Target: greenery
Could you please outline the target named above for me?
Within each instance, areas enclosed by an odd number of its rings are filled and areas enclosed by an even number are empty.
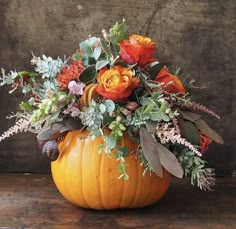
[[[128,180],[126,157],[131,153],[129,148],[121,143],[122,138],[128,136],[137,144],[136,157],[144,168],[144,173],[156,174],[161,177],[163,173],[163,168],[175,176],[180,177],[190,175],[192,184],[204,190],[210,189],[214,182],[214,175],[213,170],[205,167],[207,162],[200,158],[212,140],[222,145],[223,139],[202,119],[202,115],[194,112],[198,110],[218,118],[217,114],[203,106],[192,101],[189,91],[194,81],[183,84],[180,74],[180,67],[172,74],[168,63],[161,63],[154,58],[156,43],[147,37],[135,34],[129,34],[126,22],[124,21],[118,22],[108,31],[102,30],[103,37],[96,37],[92,36],[80,43],[77,51],[71,57],[55,58],[44,56],[40,57],[33,56],[31,62],[35,67],[34,71],[12,71],[7,74],[2,68],[1,86],[8,85],[12,86],[9,94],[20,88],[26,99],[19,104],[20,111],[13,115],[17,119],[16,124],[0,136],[0,141],[18,132],[29,131],[36,133],[39,141],[47,145],[48,149],[54,152],[52,160],[56,160],[58,155],[57,142],[70,131],[77,130],[87,130],[93,139],[101,135],[105,144],[99,145],[99,153],[105,153],[109,157],[115,157],[119,164],[120,178]]]

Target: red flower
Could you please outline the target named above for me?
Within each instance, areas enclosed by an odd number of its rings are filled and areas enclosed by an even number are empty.
[[[62,73],[59,73],[57,76],[57,81],[58,81],[60,85],[60,89],[63,90],[67,89],[70,81],[78,78],[80,74],[84,69],[84,66],[82,65],[82,61],[77,61],[68,66],[64,66],[62,69]]]
[[[129,68],[125,68],[120,66],[115,66],[114,68],[108,69],[105,68],[100,70],[97,80],[98,81],[98,85],[96,89],[97,93],[101,95],[106,99],[110,99],[114,101],[125,99],[131,94],[133,89],[138,87],[139,85],[139,79],[135,77],[133,77],[133,72]]]
[[[156,47],[156,43],[151,40],[150,38],[144,36],[138,35],[134,35],[134,34],[129,37],[129,40],[125,40],[121,42],[120,43],[120,53],[121,59],[125,61],[128,64],[133,64],[137,63],[141,66],[143,66],[148,63],[152,62],[152,56],[154,52]]]
[[[182,83],[179,78],[175,75],[172,75],[172,74],[168,72],[167,68],[163,67],[154,80],[160,83],[165,83],[163,84],[168,86],[164,90],[170,93],[179,93],[183,95],[185,94],[185,89]],[[168,84],[170,85],[167,85]]]
[[[210,143],[211,145],[212,139],[205,135],[205,134],[201,132],[199,133],[200,137],[200,141],[201,153],[204,153],[208,148],[208,147]]]

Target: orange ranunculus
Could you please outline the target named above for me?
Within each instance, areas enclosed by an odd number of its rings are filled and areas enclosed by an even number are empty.
[[[172,74],[168,72],[167,68],[163,67],[161,70],[158,74],[155,79],[155,81],[162,83],[164,83],[164,85],[167,85],[166,89],[164,90],[170,93],[179,93],[183,95],[185,94],[185,89],[182,83],[179,78],[175,75],[172,75]],[[166,84],[171,83],[168,85]]]
[[[100,70],[97,80],[98,81],[98,85],[96,89],[97,93],[101,95],[106,99],[110,99],[114,101],[125,99],[130,95],[133,89],[138,87],[139,85],[139,79],[135,77],[133,77],[133,72],[129,68],[125,68],[120,66],[115,66],[114,68],[108,69],[105,68]]]
[[[57,76],[57,80],[60,86],[60,89],[63,90],[67,89],[68,87],[69,82],[73,80],[78,78],[80,74],[84,69],[84,66],[82,65],[82,61],[78,60],[80,61],[76,61],[68,66],[63,66],[62,69],[61,74],[60,72]]]
[[[120,46],[120,55],[121,59],[125,61],[128,64],[133,64],[137,63],[141,66],[143,66],[148,63],[152,62],[152,57],[154,53],[156,47],[156,43],[151,40],[150,38],[144,36],[138,35],[134,35],[134,34],[129,37],[129,40],[124,40],[119,44]]]
[[[201,132],[199,133],[200,137],[200,141],[201,153],[204,153],[208,148],[208,147],[210,143],[211,145],[212,139],[205,135],[205,134]]]

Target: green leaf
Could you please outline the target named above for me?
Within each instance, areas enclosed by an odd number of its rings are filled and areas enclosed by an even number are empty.
[[[99,107],[99,109],[102,114],[106,112],[106,106],[104,104],[100,104]]]
[[[64,121],[66,127],[70,130],[75,130],[83,128],[83,124],[82,124],[80,119],[68,118],[70,119],[68,119]]]
[[[81,53],[77,52],[72,55],[73,60],[78,60],[82,59],[83,55]]]
[[[157,142],[156,141],[159,156],[161,164],[168,172],[175,176],[179,178],[182,178],[183,176],[183,170],[179,162],[173,153],[166,148],[166,147],[161,144]]]
[[[23,101],[19,104],[20,108],[21,109],[25,111],[32,111],[36,109],[36,107],[35,107],[30,104],[26,102],[23,102]]]
[[[222,137],[215,131],[209,127],[209,126],[204,120],[200,119],[196,121],[195,122],[195,123],[198,129],[206,135],[216,142],[220,144],[224,144],[224,141]]]
[[[109,149],[112,149],[116,147],[117,142],[115,138],[111,136],[105,136],[103,137],[106,144]]]
[[[156,112],[150,112],[150,119],[155,122],[157,121],[161,121],[162,119],[162,114],[158,111]]]
[[[95,60],[98,60],[99,56],[100,58],[101,52],[101,48],[102,47],[98,46],[94,49],[93,54],[93,56]]]
[[[86,54],[91,57],[94,57],[94,52],[93,47],[96,42],[97,42],[97,38],[95,37],[91,37],[86,40],[80,43],[80,45],[79,45],[81,50]]]
[[[83,71],[79,76],[80,83],[81,82],[85,84],[91,83],[92,82],[96,79],[97,73],[95,65],[91,65],[89,66],[83,70]]]
[[[125,25],[125,20],[124,20],[120,23],[116,22],[110,30],[110,32],[109,37],[112,42],[117,43],[122,42],[120,41],[124,40],[128,38],[128,28],[126,24]]]
[[[164,113],[160,113],[161,119],[166,122],[169,122],[170,120],[169,116],[168,115]]]
[[[161,165],[160,159],[158,154],[158,150],[156,142],[153,138],[151,134],[148,132],[146,128],[142,127],[140,130],[140,142],[142,149],[143,153],[145,157],[156,174],[161,177],[163,176],[163,171]]]
[[[158,74],[162,68],[166,65],[166,63],[162,63],[156,62],[156,64],[152,66],[151,67],[148,72],[153,80],[154,79],[155,79]]]
[[[129,151],[128,147],[124,146],[119,146],[117,150],[117,154],[118,152],[122,157],[126,157],[129,153]]]
[[[96,66],[96,70],[99,70],[106,66],[108,63],[109,65],[109,61],[107,60],[99,60],[98,62],[97,60]]]
[[[100,41],[102,50],[103,50],[108,57],[110,57],[112,54],[109,46],[104,39],[101,39]]]
[[[116,59],[120,50],[120,48],[118,44],[116,43],[111,42],[110,44],[110,48],[113,58]]]
[[[22,72],[18,72],[17,77],[22,77],[23,78],[25,76],[36,77],[41,75],[38,73],[33,72],[21,71]]]
[[[161,103],[160,111],[165,113],[166,111],[169,107],[169,103],[167,101],[163,100]]]
[[[199,132],[197,128],[192,122],[188,121],[179,120],[179,124],[181,132],[181,135],[188,141],[194,145],[200,145],[200,139]]]

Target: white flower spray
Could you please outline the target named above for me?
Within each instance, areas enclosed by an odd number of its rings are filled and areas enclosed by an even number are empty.
[[[20,119],[16,121],[15,125],[11,127],[0,136],[0,142],[9,137],[20,132],[26,132],[28,130],[30,123],[30,121],[22,118],[20,118]]]
[[[164,144],[169,142],[173,143],[177,143],[185,146],[195,153],[200,157],[203,155],[189,142],[185,139],[186,138],[181,137],[180,133],[179,128],[173,127],[171,127],[172,123],[166,123],[158,122],[156,128],[155,135],[159,138],[161,143]],[[177,122],[175,119],[174,124],[176,126],[177,126]]]

